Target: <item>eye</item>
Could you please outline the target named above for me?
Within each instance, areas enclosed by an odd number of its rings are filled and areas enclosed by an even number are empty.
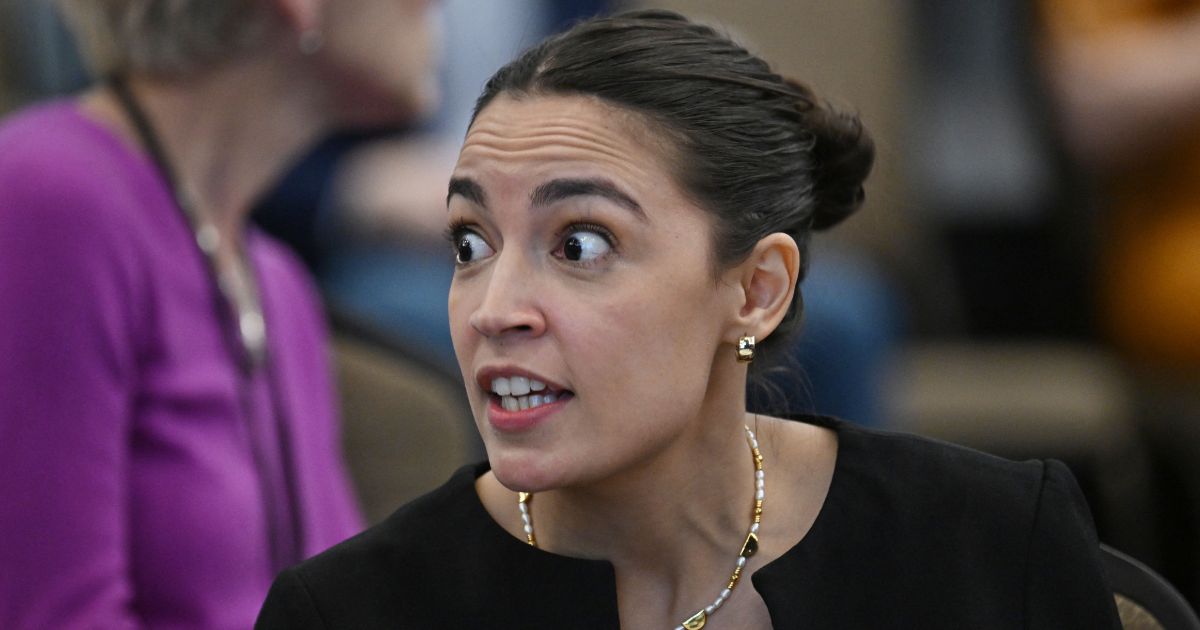
[[[606,230],[595,226],[574,226],[569,228],[559,248],[553,255],[571,262],[590,263],[606,257],[612,250],[611,240]]]
[[[454,246],[457,264],[463,265],[492,256],[494,252],[484,239],[474,231],[467,229],[461,229],[454,236]]]

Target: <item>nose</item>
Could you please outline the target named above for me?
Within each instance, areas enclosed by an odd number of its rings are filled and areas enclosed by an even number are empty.
[[[471,327],[484,337],[492,338],[513,335],[539,336],[545,332],[546,322],[539,303],[539,294],[532,267],[518,256],[501,253],[493,263],[489,274],[481,279],[483,297],[468,319]]]

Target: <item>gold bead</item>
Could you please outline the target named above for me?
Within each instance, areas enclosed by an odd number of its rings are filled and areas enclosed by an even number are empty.
[[[741,567],[736,567],[733,573],[727,586],[730,591],[734,590],[738,582],[739,582],[742,569]]]

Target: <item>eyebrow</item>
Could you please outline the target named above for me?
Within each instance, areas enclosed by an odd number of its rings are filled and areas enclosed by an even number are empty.
[[[640,219],[644,221],[648,218],[639,203],[608,180],[599,178],[559,178],[539,185],[532,193],[530,197],[533,207],[543,207],[572,197],[585,196],[598,196],[609,200],[631,211]],[[453,196],[458,195],[483,208],[487,207],[486,196],[481,186],[472,179],[464,177],[455,177],[450,180],[447,197],[447,205]]]
[[[479,206],[486,207],[486,197],[481,186],[474,181],[468,178],[455,177],[450,180],[447,197],[447,205],[451,198],[456,194]]]
[[[647,220],[645,212],[637,201],[622,191],[614,184],[608,180],[599,178],[589,179],[582,179],[560,178],[543,183],[534,190],[530,197],[532,204],[536,207],[546,206],[572,197],[585,196],[598,196],[609,200],[631,211],[641,220]]]

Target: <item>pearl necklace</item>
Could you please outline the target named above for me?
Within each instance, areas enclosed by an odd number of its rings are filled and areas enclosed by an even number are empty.
[[[759,546],[757,534],[760,528],[763,501],[765,496],[763,461],[756,436],[747,425],[745,430],[755,465],[755,501],[750,528],[737,558],[735,567],[727,584],[715,600],[682,622],[675,630],[698,630],[704,627],[709,617],[726,602],[739,582],[743,570],[749,558],[757,552]],[[538,547],[530,509],[532,493],[518,492],[518,505],[527,542],[531,546]]]

